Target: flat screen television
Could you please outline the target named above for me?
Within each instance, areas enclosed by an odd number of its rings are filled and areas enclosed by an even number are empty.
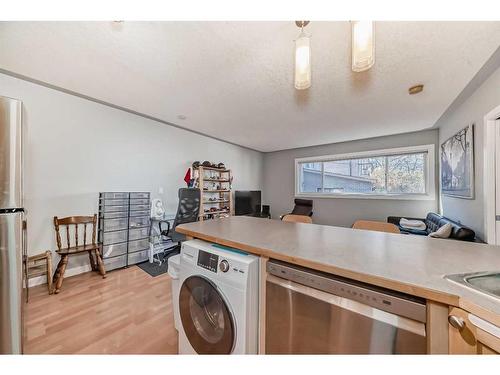
[[[253,215],[260,214],[261,210],[261,191],[235,191],[235,215]]]

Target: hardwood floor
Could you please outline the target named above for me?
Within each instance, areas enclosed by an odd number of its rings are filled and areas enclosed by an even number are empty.
[[[152,277],[134,265],[133,267],[110,272],[105,280],[94,271],[64,279],[64,287],[58,295],[48,295],[46,285],[37,286],[30,289],[30,301],[25,307],[25,354],[177,354],[177,332],[174,327],[171,294],[171,280],[168,274]]]

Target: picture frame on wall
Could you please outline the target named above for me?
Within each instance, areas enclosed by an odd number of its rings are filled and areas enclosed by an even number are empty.
[[[470,124],[456,133],[441,144],[440,150],[441,170],[440,174],[441,180],[441,190],[442,194],[447,196],[465,199],[474,199],[474,124]]]

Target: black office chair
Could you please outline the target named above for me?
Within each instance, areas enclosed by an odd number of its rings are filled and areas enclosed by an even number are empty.
[[[307,216],[311,217],[313,214],[312,207],[313,209],[313,202],[312,200],[302,199],[298,199],[298,198],[294,200],[295,205],[291,213],[288,214],[296,215],[300,215]],[[280,219],[284,219],[282,218],[287,215],[285,214],[280,217]]]
[[[172,227],[168,221],[163,221],[159,222],[160,231],[161,235],[169,238],[174,242],[180,243],[169,250],[173,250],[179,248],[181,242],[186,240],[186,235],[176,232],[175,229],[178,225],[197,221],[199,216],[201,194],[200,189],[194,188],[180,188],[178,191],[179,202],[177,212]],[[162,231],[162,223],[167,223],[167,229]]]

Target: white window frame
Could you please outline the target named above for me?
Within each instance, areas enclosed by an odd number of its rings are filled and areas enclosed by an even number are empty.
[[[299,158],[295,158],[295,198],[328,198],[357,199],[388,199],[411,200],[436,200],[436,177],[435,172],[436,168],[435,151],[435,144],[422,145],[378,150],[340,154]],[[426,184],[424,193],[413,194],[403,193],[366,194],[360,193],[320,193],[300,192],[300,164],[306,162],[325,162],[339,160],[386,156],[405,154],[421,153],[426,152],[427,156],[424,168],[425,180]]]

